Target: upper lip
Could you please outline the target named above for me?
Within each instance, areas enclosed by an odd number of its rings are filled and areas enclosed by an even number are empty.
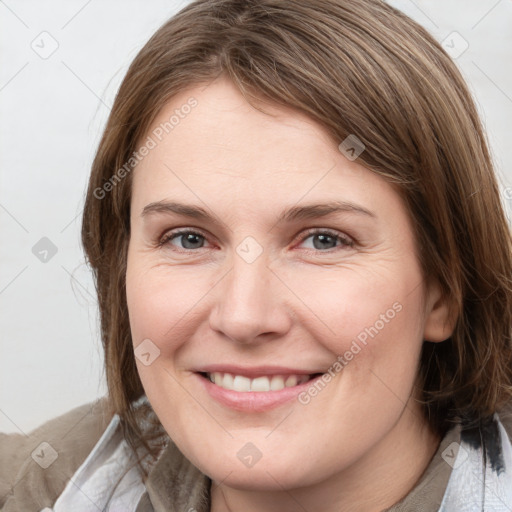
[[[217,372],[222,373],[226,373],[254,378],[263,376],[286,375],[313,375],[319,373],[323,373],[322,371],[314,370],[300,369],[281,366],[260,366],[246,367],[233,365],[217,364],[212,364],[197,368],[195,371],[199,373],[207,373],[209,374]]]

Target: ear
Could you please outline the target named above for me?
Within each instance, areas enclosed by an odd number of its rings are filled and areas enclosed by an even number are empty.
[[[458,316],[456,306],[453,300],[443,294],[440,285],[435,281],[431,281],[428,287],[425,304],[425,323],[423,337],[424,341],[437,342],[441,342],[446,340],[453,334]]]

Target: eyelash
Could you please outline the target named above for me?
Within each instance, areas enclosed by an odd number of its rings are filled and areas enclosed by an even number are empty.
[[[349,237],[338,232],[329,229],[313,228],[304,233],[298,241],[302,243],[313,235],[327,235],[341,242],[341,246],[325,250],[311,249],[305,249],[309,252],[324,253],[330,253],[342,248],[351,248],[355,246],[355,241]],[[206,236],[198,231],[186,228],[184,229],[176,230],[166,233],[160,240],[157,245],[160,249],[161,248],[173,239],[178,238],[180,235],[191,234],[201,237],[207,240]],[[181,249],[177,252],[194,252],[196,249]],[[202,249],[203,247],[197,248]]]

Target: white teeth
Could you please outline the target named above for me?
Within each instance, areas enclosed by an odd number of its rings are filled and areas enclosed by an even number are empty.
[[[285,384],[286,387],[292,387],[296,385],[297,385],[297,376],[293,375],[291,375],[286,379]]]
[[[236,375],[234,378],[232,389],[236,391],[242,392],[246,392],[251,390],[251,379],[250,379],[246,377]]]
[[[262,376],[264,377],[259,377],[252,380],[251,383],[251,391],[269,391],[270,387],[270,382],[268,377]]]
[[[284,378],[281,376],[274,376],[271,381],[270,384],[270,390],[274,391],[284,389],[285,385]]]
[[[233,389],[234,379],[233,375],[229,374],[224,374],[223,380],[221,385],[227,386],[228,388],[229,389]]]
[[[226,373],[215,372],[207,375],[210,380],[218,386],[228,390],[233,390],[239,392],[247,392],[252,391],[261,392],[282,390],[286,387],[292,387],[305,382],[311,377],[307,375],[291,375],[287,377],[278,375],[269,377],[265,376],[250,379],[244,376],[234,375]]]

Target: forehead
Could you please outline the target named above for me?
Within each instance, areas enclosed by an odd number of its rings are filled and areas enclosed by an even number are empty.
[[[263,112],[248,103],[233,83],[226,79],[221,79],[206,85],[192,87],[174,96],[159,113],[148,133],[157,143],[156,151],[151,151],[161,156],[166,152],[170,155],[174,150],[176,158],[180,154],[179,149],[192,151],[187,157],[193,160],[199,156],[210,159],[214,164],[228,164],[234,167],[237,158],[243,159],[247,154],[263,162],[268,161],[274,163],[274,170],[290,158],[290,150],[294,150],[300,158],[313,156],[311,150],[315,150],[315,161],[322,160],[327,144],[333,145],[325,131],[316,123],[306,116],[296,111],[273,104],[260,102],[256,104]],[[237,165],[237,170],[241,175],[252,170],[252,161],[245,159],[242,165]],[[282,154],[281,158],[277,163],[275,158]],[[306,139],[308,144],[304,145]]]
[[[348,200],[373,204],[383,199],[397,200],[398,196],[384,180],[355,161],[351,161],[344,157],[325,129],[305,115],[293,110],[267,103],[259,103],[264,113],[248,103],[235,86],[226,78],[208,84],[191,87],[174,96],[159,113],[145,137],[140,141],[139,146],[151,146],[134,170],[133,201],[139,210],[149,202],[185,196],[196,201],[199,197],[211,204],[222,198],[222,204],[253,212],[261,205],[298,203],[303,198],[313,201],[322,200]]]

